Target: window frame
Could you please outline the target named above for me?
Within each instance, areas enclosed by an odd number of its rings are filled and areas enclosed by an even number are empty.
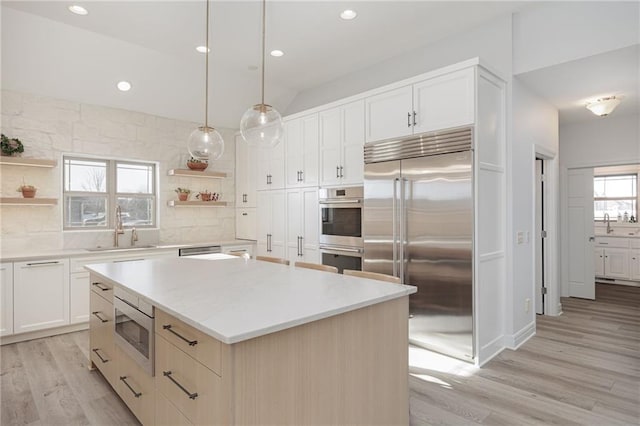
[[[159,208],[158,203],[159,177],[158,173],[159,167],[158,162],[102,157],[86,155],[69,154],[63,156],[62,184],[63,200],[63,210],[62,214],[63,226],[63,231],[95,231],[114,230],[116,226],[115,213],[115,208],[118,198],[135,198],[151,200],[151,224],[147,225],[142,224],[136,225],[123,225],[124,228],[154,229],[159,227]],[[66,160],[104,162],[106,166],[105,179],[106,192],[78,191],[66,191],[67,166]],[[106,198],[105,217],[105,225],[81,226],[69,226],[67,218],[67,204],[69,197],[85,197]],[[140,165],[151,168],[151,193],[135,193],[117,192],[117,169],[120,164]]]
[[[595,216],[595,203],[599,201],[635,201],[636,210],[635,215],[633,211],[629,214],[637,217],[640,213],[640,191],[638,187],[640,180],[640,172],[635,173],[631,172],[624,172],[622,173],[617,173],[594,175],[594,186],[595,184],[595,180],[599,178],[618,177],[623,177],[627,176],[635,178],[636,195],[627,197],[599,197],[593,196],[594,204],[594,221],[601,221],[604,220]],[[611,217],[609,221],[623,224],[626,222],[618,222],[617,217]]]

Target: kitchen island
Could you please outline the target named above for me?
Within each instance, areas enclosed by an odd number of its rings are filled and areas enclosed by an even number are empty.
[[[143,424],[408,424],[408,296],[416,290],[412,287],[234,257],[217,260],[204,260],[187,258],[91,265],[92,288],[91,359]],[[112,307],[114,287],[139,301],[141,306],[153,306],[155,315],[155,377],[150,376],[113,340],[115,318]]]

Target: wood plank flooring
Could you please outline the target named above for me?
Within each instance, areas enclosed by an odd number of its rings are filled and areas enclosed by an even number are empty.
[[[577,299],[562,299],[564,315],[560,317],[538,317],[537,335],[516,351],[506,350],[482,369],[416,348],[410,348],[410,405],[412,425],[612,425],[640,425],[640,288],[597,284],[595,302]],[[135,425],[139,423],[98,372],[88,370],[88,331],[74,333],[3,346],[0,350],[0,425]]]

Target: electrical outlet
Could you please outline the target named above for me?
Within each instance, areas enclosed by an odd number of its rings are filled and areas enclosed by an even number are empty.
[[[530,309],[530,307],[531,299],[527,298],[525,300],[525,312],[528,313]]]

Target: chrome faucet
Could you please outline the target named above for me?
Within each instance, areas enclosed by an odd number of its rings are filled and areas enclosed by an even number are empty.
[[[606,230],[607,234],[609,234],[613,232],[613,229],[611,228],[610,221],[610,217],[608,213],[605,213],[604,216],[604,221],[606,221],[607,226]]]
[[[122,214],[121,207],[117,204],[115,211],[116,222],[115,226],[114,235],[114,247],[119,247],[118,236],[118,235],[123,234],[124,234],[124,231],[122,219]]]
[[[138,236],[137,231],[135,227],[132,227],[131,241],[131,245],[132,247],[134,246],[136,241],[138,241]]]

